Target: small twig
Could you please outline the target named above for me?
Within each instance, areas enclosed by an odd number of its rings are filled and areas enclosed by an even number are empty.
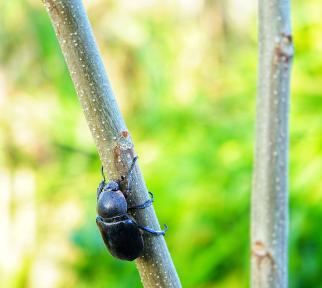
[[[103,165],[108,174],[110,179],[121,179],[121,176],[126,174],[135,154],[132,141],[118,107],[108,79],[85,11],[81,0],[43,0],[50,17],[71,75],[76,90]],[[141,279],[145,287],[181,287],[180,281],[177,274],[163,236],[154,237],[144,234],[145,247],[143,256],[136,260],[137,267],[140,273]],[[133,205],[141,203],[150,198],[138,165],[133,170],[132,179],[133,183],[128,201]],[[133,215],[139,224],[159,230],[160,228],[153,206],[137,211]]]

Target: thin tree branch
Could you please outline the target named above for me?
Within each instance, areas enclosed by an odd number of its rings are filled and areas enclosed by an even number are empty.
[[[135,154],[132,141],[118,107],[101,58],[85,11],[81,0],[43,0],[50,17],[66,61],[80,101],[90,129],[96,144],[100,158],[110,179],[118,179],[127,172]],[[180,281],[177,274],[163,236],[151,236],[144,232],[145,249],[144,255],[136,260],[136,264],[139,271],[144,287],[181,287]],[[131,193],[129,197],[129,206],[145,202],[149,197],[147,189],[138,165],[136,165],[133,172],[132,179],[133,183]],[[144,226],[159,230],[160,228],[156,215],[152,206],[138,211],[133,214],[137,222]]]
[[[288,284],[288,178],[288,123],[289,101],[289,89],[290,75],[293,53],[293,46],[291,33],[290,12],[290,0],[259,0],[259,67],[258,84],[256,130],[255,165],[253,179],[252,206],[251,241],[252,259],[251,280],[253,288],[274,287],[286,288]]]

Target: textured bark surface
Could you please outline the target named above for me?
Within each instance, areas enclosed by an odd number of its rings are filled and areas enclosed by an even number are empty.
[[[118,179],[127,172],[135,154],[132,140],[119,110],[101,58],[84,8],[80,0],[43,0],[52,22],[69,70],[89,127],[95,141],[100,158],[110,179]],[[177,274],[163,236],[154,236],[144,233],[145,248],[144,255],[135,261],[144,287],[181,287],[180,281]],[[132,184],[132,192],[129,198],[130,206],[145,202],[149,197],[146,186],[137,163],[133,171]],[[155,212],[152,206],[146,209],[138,211],[132,215],[142,225],[156,229],[160,228]],[[92,196],[96,197],[95,187]]]
[[[259,0],[259,67],[258,84],[256,130],[255,164],[253,177],[251,239],[252,262],[251,277],[252,288],[274,287],[280,287],[284,288],[288,286],[288,182],[288,126],[290,73],[293,55],[293,49],[290,19],[290,5],[289,0]]]

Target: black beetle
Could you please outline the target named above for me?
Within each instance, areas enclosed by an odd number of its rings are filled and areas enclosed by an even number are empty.
[[[128,207],[125,195],[130,192],[130,182],[131,174],[136,162],[137,157],[134,157],[130,168],[126,177],[123,176],[121,180],[105,182],[106,181],[102,166],[102,174],[103,178],[97,190],[97,210],[98,214],[96,221],[105,245],[113,256],[119,259],[132,261],[142,255],[144,243],[141,231],[145,231],[154,235],[165,235],[167,228],[165,224],[165,230],[156,231],[148,227],[139,225],[128,213],[129,210],[138,209],[143,209],[150,206],[153,201],[153,195],[150,191],[151,198],[142,204],[131,207]],[[120,182],[126,179],[127,181],[127,189],[125,194],[120,187]]]

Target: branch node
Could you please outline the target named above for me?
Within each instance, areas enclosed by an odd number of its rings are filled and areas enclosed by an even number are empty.
[[[272,254],[267,248],[264,242],[259,240],[258,240],[254,242],[252,249],[252,257],[255,261],[258,268],[260,268],[261,265],[263,261],[268,262],[272,269],[273,271],[275,268],[275,262],[274,258]]]
[[[282,32],[279,37],[277,37],[275,49],[274,48],[275,56],[275,62],[288,62],[293,58],[294,54],[294,50],[292,36],[291,34]]]

